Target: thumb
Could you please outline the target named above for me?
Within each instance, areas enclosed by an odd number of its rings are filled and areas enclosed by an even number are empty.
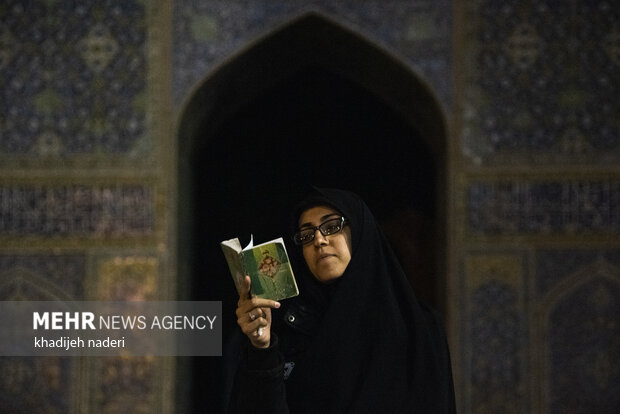
[[[241,299],[251,298],[251,279],[247,274],[242,281],[240,288],[240,290],[239,295]]]

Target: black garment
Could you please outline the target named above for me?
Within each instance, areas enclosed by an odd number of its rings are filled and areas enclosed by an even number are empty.
[[[267,350],[258,350],[249,345],[244,350],[231,400],[231,412],[236,413],[404,413],[455,413],[453,385],[448,351],[445,336],[434,314],[418,302],[399,263],[365,203],[352,193],[331,189],[319,189],[312,197],[312,205],[328,204],[340,211],[350,222],[353,256],[342,277],[330,285],[323,285],[308,274],[298,275],[300,297],[284,302],[282,312],[274,312],[272,345]],[[289,361],[295,364],[289,378],[284,380],[285,366]]]

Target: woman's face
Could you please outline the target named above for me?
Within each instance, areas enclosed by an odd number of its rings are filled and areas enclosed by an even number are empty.
[[[323,236],[319,230],[315,230],[315,236],[313,241],[307,244],[303,245],[303,256],[312,274],[320,281],[324,283],[332,282],[342,276],[351,259],[351,234],[349,226],[345,226],[340,232],[326,236]],[[331,208],[324,206],[317,206],[304,211],[301,215],[299,221],[299,228],[316,227],[330,219],[341,217],[341,214]]]

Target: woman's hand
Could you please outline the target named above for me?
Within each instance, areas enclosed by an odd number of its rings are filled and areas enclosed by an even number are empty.
[[[270,346],[271,308],[279,308],[281,303],[271,300],[258,298],[251,296],[250,292],[251,280],[249,276],[245,276],[236,311],[237,318],[237,322],[243,332],[250,340],[253,346],[257,348],[266,348]]]

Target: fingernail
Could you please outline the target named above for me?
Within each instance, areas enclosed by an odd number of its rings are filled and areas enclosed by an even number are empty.
[[[280,307],[280,303],[279,302],[275,302],[274,304],[275,308],[279,308]]]

